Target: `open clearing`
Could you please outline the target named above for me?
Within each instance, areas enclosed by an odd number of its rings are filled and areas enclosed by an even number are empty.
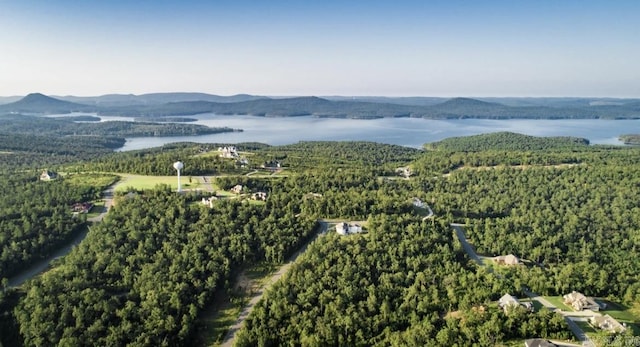
[[[173,189],[177,189],[177,176],[155,176],[133,175],[123,175],[121,180],[116,187],[116,191],[124,191],[129,187],[139,190],[152,189],[161,184],[169,185]],[[182,189],[186,190],[193,189],[197,189],[201,184],[199,180],[188,176],[182,176],[181,181]]]

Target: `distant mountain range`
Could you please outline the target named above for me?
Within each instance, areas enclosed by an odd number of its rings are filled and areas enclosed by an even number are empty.
[[[192,115],[202,113],[212,113],[230,115],[248,115],[272,117],[284,117],[305,116],[353,118],[412,117],[439,119],[474,118],[495,119],[523,118],[533,119],[595,118],[618,119],[640,118],[640,99],[576,98],[486,98],[482,100],[469,98],[430,98],[350,97],[310,97],[276,98],[247,95],[221,96],[199,93],[162,93],[138,95],[128,95],[116,94],[93,97],[50,97],[36,92],[18,100],[0,105],[0,113],[39,113],[46,114],[76,112],[94,112],[104,115],[117,115],[139,117],[159,117]]]

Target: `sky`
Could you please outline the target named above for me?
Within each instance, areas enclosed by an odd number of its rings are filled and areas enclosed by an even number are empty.
[[[91,96],[114,93],[129,94],[184,91],[228,95],[243,93],[258,95],[431,96],[525,96],[640,97],[640,0],[538,0],[451,0],[447,1],[309,0],[230,1],[174,0],[0,0],[0,96],[9,96],[39,92],[49,95]]]

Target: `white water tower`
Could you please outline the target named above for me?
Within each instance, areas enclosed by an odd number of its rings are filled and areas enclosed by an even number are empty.
[[[178,161],[173,164],[173,167],[177,170],[178,184],[177,193],[181,192],[180,173],[181,169],[183,169],[184,165],[181,161]]]

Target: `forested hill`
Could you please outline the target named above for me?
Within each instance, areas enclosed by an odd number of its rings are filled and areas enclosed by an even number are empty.
[[[43,113],[47,114],[66,113],[77,111],[82,111],[86,112],[95,110],[95,108],[87,105],[79,104],[61,100],[46,96],[40,93],[32,93],[17,101],[4,105],[0,105],[0,112],[10,112],[17,113],[21,112],[28,113]]]
[[[411,104],[402,99],[387,98],[384,103],[377,99],[326,99],[312,96],[306,97],[272,98],[243,95],[224,97],[195,93],[173,93],[169,94],[149,94],[145,96],[125,96],[121,95],[86,98],[64,98],[88,104],[73,103],[52,98],[39,94],[31,94],[18,101],[0,106],[0,112],[11,113],[63,113],[76,111],[95,112],[105,115],[114,115],[156,117],[192,115],[201,113],[234,114],[281,117],[307,116],[353,118],[367,119],[389,117],[411,117],[435,119],[480,118],[489,119],[503,119],[518,118],[525,119],[604,118],[609,119],[626,118],[640,118],[639,102],[631,100],[612,103],[570,103],[565,106],[555,106],[531,104],[524,106],[520,104],[510,105],[467,98],[455,98],[436,103],[432,100],[417,104]]]
[[[498,132],[496,133],[485,134],[470,136],[448,138],[442,141],[426,144],[424,148],[432,150],[460,151],[465,152],[474,152],[488,150],[512,150],[525,151],[536,150],[563,149],[581,147],[589,145],[589,141],[585,138],[571,137],[538,137],[509,132]]]

